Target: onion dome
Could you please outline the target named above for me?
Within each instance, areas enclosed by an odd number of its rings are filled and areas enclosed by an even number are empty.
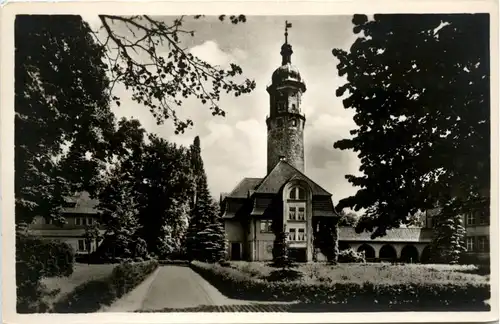
[[[294,83],[299,83],[301,88],[305,91],[305,85],[299,72],[298,68],[291,64],[291,56],[293,53],[292,46],[286,42],[281,46],[282,65],[275,70],[272,75],[272,85],[277,86],[282,84],[291,82]]]

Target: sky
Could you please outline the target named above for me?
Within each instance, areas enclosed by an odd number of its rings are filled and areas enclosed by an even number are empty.
[[[210,190],[214,197],[218,198],[221,192],[230,192],[243,177],[262,177],[266,176],[267,150],[267,132],[265,120],[269,112],[269,98],[265,87],[270,83],[272,73],[281,63],[280,49],[284,41],[284,27],[286,19],[292,23],[288,38],[293,48],[292,62],[299,70],[308,90],[303,95],[301,108],[306,117],[304,136],[305,146],[305,174],[331,193],[334,203],[355,193],[357,189],[351,186],[345,179],[345,174],[359,174],[359,160],[354,152],[334,149],[333,142],[350,136],[348,132],[356,127],[351,109],[344,109],[341,98],[335,97],[335,90],[347,81],[338,76],[336,66],[338,62],[331,52],[333,48],[349,49],[356,38],[352,31],[351,16],[247,16],[247,22],[233,25],[228,22],[220,23],[216,17],[205,17],[199,21],[186,16],[183,29],[195,31],[194,37],[184,36],[182,44],[188,51],[211,64],[226,67],[231,63],[239,64],[245,77],[256,81],[256,89],[249,94],[238,97],[228,94],[222,97],[219,106],[226,111],[226,117],[212,116],[208,108],[193,100],[187,101],[178,110],[179,116],[191,118],[195,124],[183,134],[175,135],[173,125],[168,121],[159,127],[147,108],[131,100],[131,93],[120,86],[114,87],[114,94],[121,98],[121,105],[112,107],[116,117],[138,118],[146,130],[178,144],[190,145],[196,135],[200,137],[203,160]],[[96,17],[83,17],[94,29],[100,25]],[[174,17],[160,17],[170,22]]]

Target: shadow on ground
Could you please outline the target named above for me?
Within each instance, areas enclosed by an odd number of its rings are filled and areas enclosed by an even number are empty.
[[[86,313],[97,312],[104,305],[110,305],[117,296],[107,280],[95,280],[84,283],[78,286],[70,293],[54,304],[52,311],[54,313]]]

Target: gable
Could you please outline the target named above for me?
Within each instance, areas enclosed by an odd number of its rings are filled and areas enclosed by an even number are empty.
[[[289,164],[285,161],[280,161],[273,169],[261,182],[255,190],[255,193],[262,194],[277,194],[285,184],[293,178],[294,179],[305,181],[310,187],[312,191],[313,196],[316,195],[331,196],[331,194],[317,184],[301,172]]]

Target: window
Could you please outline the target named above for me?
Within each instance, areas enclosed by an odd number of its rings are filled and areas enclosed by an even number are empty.
[[[82,219],[80,217],[76,217],[78,218],[75,218],[75,224],[78,225],[82,225]]]
[[[298,210],[298,214],[297,216],[298,220],[305,220],[305,208],[303,207],[299,207]]]
[[[86,240],[85,241],[85,251],[89,251],[91,250],[90,241]]]
[[[487,252],[488,250],[489,245],[488,242],[488,237],[484,236],[481,236],[477,238],[477,251],[480,252]]]
[[[480,212],[479,215],[479,224],[482,225],[486,225],[488,223],[488,219],[487,214],[486,212]]]
[[[272,232],[272,221],[270,220],[261,220],[260,223],[260,231],[263,232],[267,233],[268,232]]]
[[[297,188],[298,190],[298,199],[303,200],[305,199],[305,192],[303,188]]]
[[[290,228],[288,237],[289,241],[296,241],[296,229],[294,228]]]
[[[292,109],[295,110],[296,110],[296,104],[292,104]],[[294,124],[294,126],[295,126],[295,125]]]
[[[296,127],[297,125],[297,120],[296,119],[292,119],[291,121],[291,125],[292,127]]]
[[[305,229],[301,228],[302,229],[298,229],[298,233],[297,240],[300,241],[305,241]]]
[[[467,214],[466,220],[466,224],[469,225],[475,225],[475,216],[474,212],[471,212]]]
[[[294,207],[289,207],[289,220],[296,220],[296,208]]]
[[[93,221],[94,220],[90,217],[88,217],[86,218],[87,222],[87,225],[92,225]]]
[[[83,240],[78,240],[78,251],[84,251],[85,245],[84,247],[85,241]]]
[[[300,187],[295,187],[290,190],[289,199],[294,200],[305,200],[306,198],[304,189]]]
[[[466,245],[467,251],[474,251],[474,237],[467,237],[466,240]]]

